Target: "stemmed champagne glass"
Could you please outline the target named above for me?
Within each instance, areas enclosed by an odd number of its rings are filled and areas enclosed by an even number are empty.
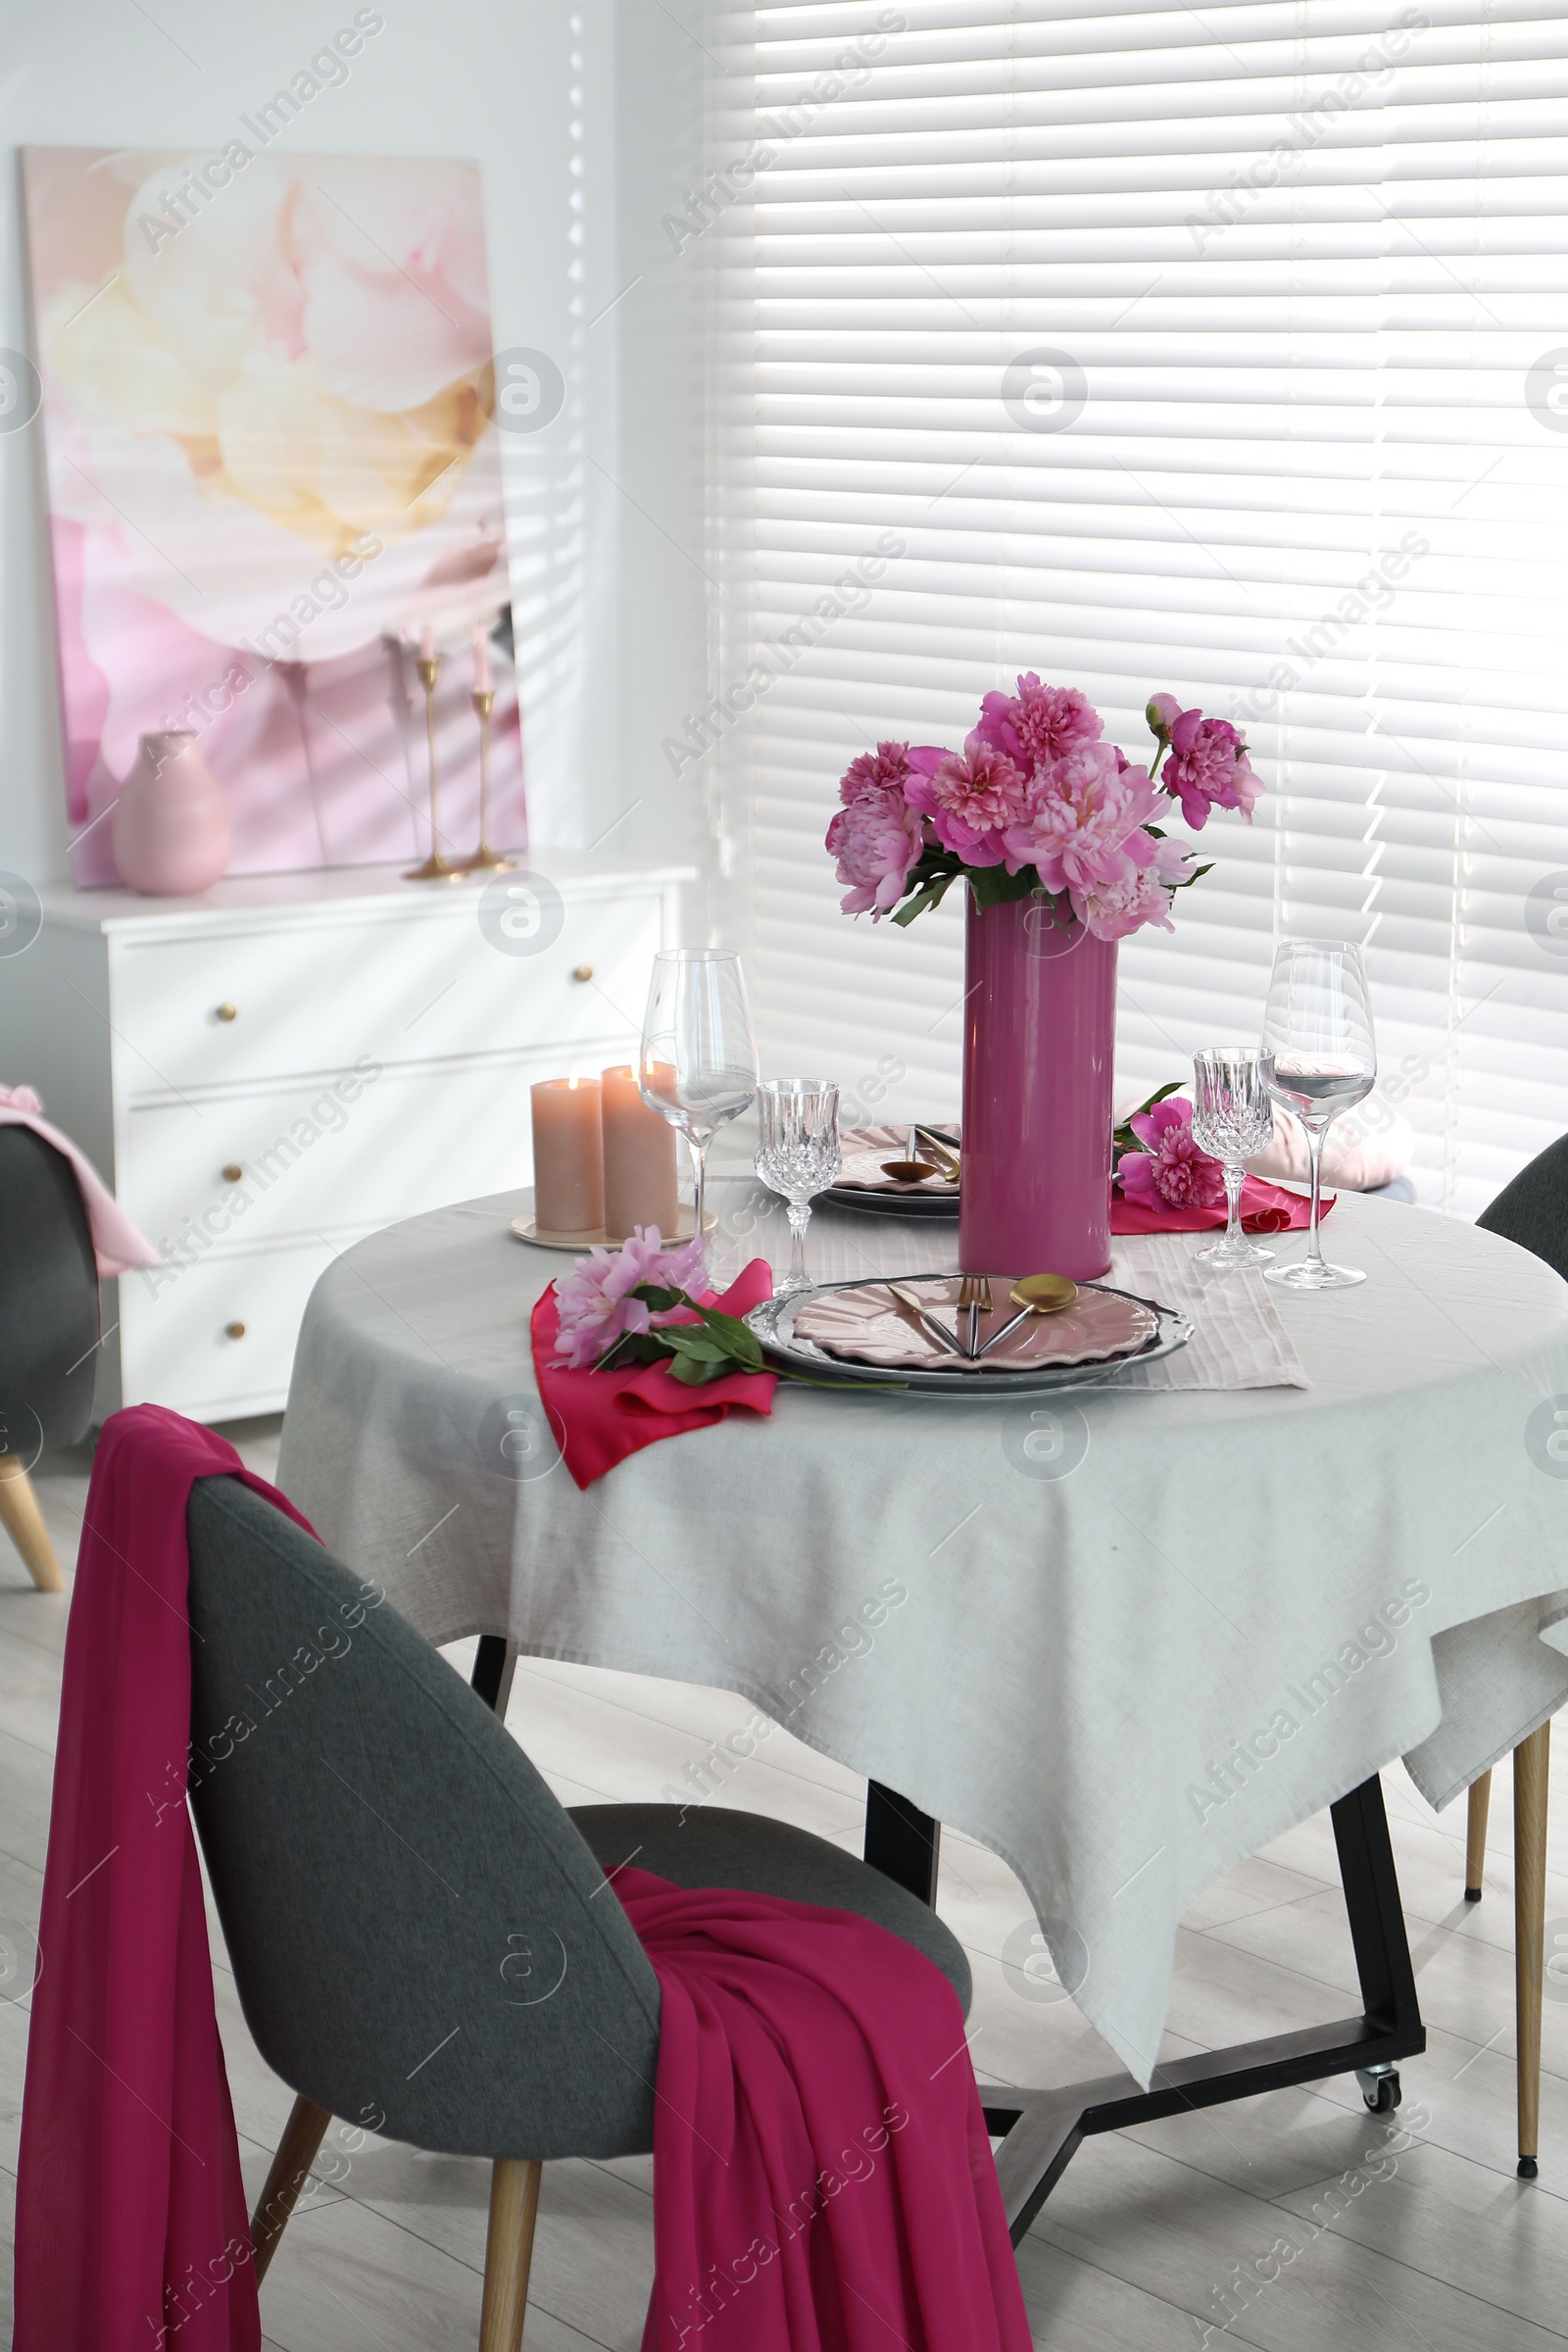
[[[1267,1270],[1266,1279],[1296,1290],[1311,1291],[1354,1285],[1366,1279],[1363,1271],[1325,1262],[1319,1241],[1322,1145],[1334,1117],[1363,1100],[1376,1084],[1377,1058],[1368,986],[1358,948],[1347,943],[1291,942],[1277,949],[1265,1013],[1262,1046],[1274,1057],[1271,1090],[1275,1101],[1295,1113],[1305,1129],[1310,1156],[1311,1206],[1305,1258]]]
[[[786,1297],[810,1287],[805,1264],[805,1238],[811,1212],[810,1200],[832,1183],[842,1164],[838,1120],[839,1087],[823,1080],[765,1081],[759,1090],[759,1146],[755,1165],[762,1182],[786,1200],[792,1239],[790,1274],[775,1286],[775,1297]]]
[[[1226,1267],[1264,1264],[1275,1254],[1247,1238],[1242,1228],[1240,1202],[1246,1160],[1265,1151],[1273,1135],[1273,1106],[1269,1089],[1272,1072],[1271,1057],[1255,1049],[1210,1048],[1196,1053],[1192,1136],[1200,1149],[1222,1162],[1228,1212],[1224,1237],[1197,1253],[1197,1262]]]
[[[655,956],[637,1070],[641,1098],[685,1136],[694,1162],[694,1232],[700,1240],[705,1236],[706,1152],[715,1132],[749,1107],[757,1094],[757,1055],[739,958],[732,951],[663,950]]]

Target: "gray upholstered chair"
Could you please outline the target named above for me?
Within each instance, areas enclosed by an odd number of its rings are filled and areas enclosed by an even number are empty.
[[[26,1472],[40,1450],[75,1445],[85,1433],[91,1415],[100,1324],[100,1295],[92,1239],[75,1172],[66,1156],[24,1124],[0,1124],[0,1518],[40,1591],[62,1591],[65,1580]]]
[[[1519,2173],[1535,2178],[1538,2158],[1549,1721],[1514,1749],[1514,1840]],[[1516,1176],[1477,1218],[1477,1225],[1532,1252],[1568,1280],[1568,1139],[1567,1135],[1546,1148]],[[1488,1770],[1471,1786],[1468,1796],[1465,1897],[1472,1902],[1481,1900],[1492,1775]]]
[[[321,1547],[239,1481],[217,1477],[197,1483],[189,1504],[193,1807],[247,2022],[264,2058],[299,2094],[251,2226],[261,2278],[332,2117],[427,2148],[493,2161],[481,2352],[514,2352],[520,2343],[541,2160],[570,2155],[602,2158],[651,2150],[660,2021],[658,1981],[613,1891],[613,1868],[631,1861],[683,1885],[745,1887],[853,1911],[886,1926],[934,1959],[968,2009],[969,1974],[960,1946],[927,1906],[859,1860],[798,1829],[735,1811],[634,1804],[563,1809],[509,1733],[434,1649]]]

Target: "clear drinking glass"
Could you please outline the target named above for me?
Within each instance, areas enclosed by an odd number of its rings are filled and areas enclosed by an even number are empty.
[[[764,1082],[758,1091],[759,1136],[756,1169],[763,1183],[786,1200],[792,1238],[790,1274],[776,1285],[774,1296],[783,1297],[810,1287],[805,1264],[805,1239],[811,1212],[810,1200],[833,1182],[842,1164],[838,1120],[839,1091],[835,1083],[811,1079]]]
[[[655,957],[638,1063],[639,1090],[644,1101],[685,1135],[694,1161],[694,1231],[700,1239],[705,1233],[706,1152],[714,1133],[749,1107],[757,1093],[757,1054],[739,957],[731,951],[662,951]]]
[[[1197,1253],[1198,1262],[1221,1266],[1259,1265],[1271,1260],[1275,1253],[1249,1239],[1242,1230],[1240,1203],[1246,1160],[1266,1149],[1273,1135],[1273,1103],[1269,1089],[1272,1075],[1271,1056],[1255,1049],[1210,1048],[1195,1053],[1193,1137],[1200,1149],[1222,1162],[1229,1217],[1223,1238]]]
[[[1366,1279],[1363,1271],[1325,1262],[1319,1244],[1320,1173],[1323,1139],[1335,1116],[1363,1100],[1376,1084],[1377,1058],[1368,986],[1358,948],[1347,943],[1293,942],[1277,949],[1265,1013],[1262,1046],[1273,1057],[1273,1098],[1299,1118],[1306,1132],[1310,1156],[1311,1206],[1305,1258],[1268,1269],[1266,1279],[1293,1289],[1312,1291],[1353,1285]]]

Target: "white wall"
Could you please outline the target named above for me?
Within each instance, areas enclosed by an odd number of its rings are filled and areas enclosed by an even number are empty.
[[[534,836],[545,864],[551,843],[636,854],[701,856],[707,834],[697,795],[671,777],[658,745],[706,692],[707,584],[702,572],[702,419],[694,270],[680,270],[658,220],[699,173],[701,52],[673,15],[635,0],[376,0],[386,24],[352,64],[349,80],[318,95],[277,141],[298,151],[452,156],[476,159],[484,170],[496,345],[539,348],[558,360],[568,385],[562,415],[536,436],[505,436]],[[354,17],[356,0],[271,0],[266,9],[238,11],[229,1],[0,0],[0,137],[9,167],[0,181],[0,345],[27,351],[17,148],[25,144],[158,148],[221,142]],[[60,733],[38,425],[0,435],[0,865],[40,881],[66,874]]]

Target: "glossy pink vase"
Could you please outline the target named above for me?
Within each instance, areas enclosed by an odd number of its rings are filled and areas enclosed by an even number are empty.
[[[1078,925],[1060,931],[1040,901],[1024,900],[979,908],[970,898],[967,909],[959,1256],[962,1270],[1016,1278],[1028,1272],[1056,1272],[1079,1280],[1103,1275],[1110,1263],[1109,1222],[1117,944],[1096,939]]]
[[[229,856],[229,818],[224,794],[204,760],[196,733],[179,731],[142,736],[136,764],[121,790],[112,818],[113,855],[122,879],[132,889],[148,895],[188,895],[205,890],[223,875]]]

